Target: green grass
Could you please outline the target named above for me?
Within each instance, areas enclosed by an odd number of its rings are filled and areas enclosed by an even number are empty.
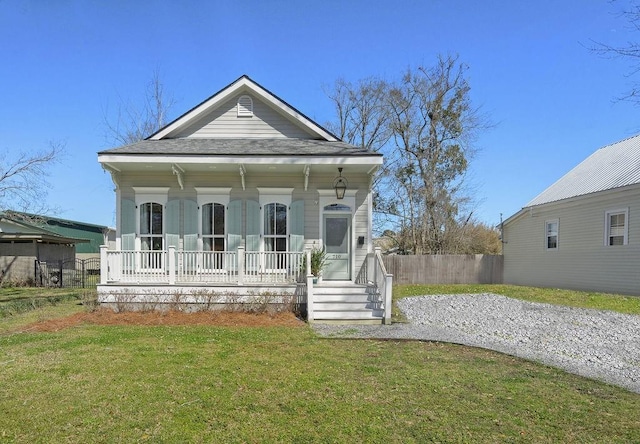
[[[227,443],[290,442],[375,442],[396,443],[449,442],[570,442],[640,442],[640,395],[545,366],[489,351],[454,345],[403,341],[319,339],[309,328],[232,328],[193,326],[173,327],[81,326],[53,333],[7,333],[6,324],[19,325],[84,309],[75,300],[0,319],[0,367],[0,443],[91,442],[223,442]],[[403,297],[414,291],[400,287]]]
[[[628,314],[640,315],[640,297],[568,290],[547,288],[542,288],[508,285],[469,285],[458,284],[454,285],[394,285],[393,292],[394,300],[406,297],[433,294],[492,293],[528,301],[595,309],[610,310]]]
[[[20,313],[28,312],[36,309],[58,304],[62,302],[75,301],[82,300],[82,295],[92,290],[72,289],[59,289],[32,287],[0,287],[0,318],[10,317]]]
[[[54,333],[0,335],[0,439],[9,442],[446,442],[631,442],[640,440],[639,395],[543,366],[483,350],[451,345],[412,342],[356,341],[318,339],[308,328],[122,327],[85,326]]]

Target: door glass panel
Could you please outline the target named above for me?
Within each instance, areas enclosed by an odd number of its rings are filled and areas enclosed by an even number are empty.
[[[162,205],[154,203],[152,205],[152,225],[151,229],[152,234],[163,234],[162,219]]]
[[[214,204],[214,228],[213,232],[217,235],[225,235],[225,228],[224,224],[225,218],[224,212],[225,210],[224,205],[220,204]]]
[[[325,222],[326,224],[326,253],[348,253],[348,222],[347,218],[327,218]]]

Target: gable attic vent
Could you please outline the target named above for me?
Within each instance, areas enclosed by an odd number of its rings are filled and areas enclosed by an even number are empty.
[[[253,117],[253,102],[251,97],[247,95],[244,95],[239,97],[237,104],[237,117]]]

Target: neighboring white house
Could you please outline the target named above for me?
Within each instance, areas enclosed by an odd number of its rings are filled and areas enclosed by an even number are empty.
[[[98,159],[104,169],[111,173],[116,189],[117,232],[115,250],[102,249],[103,275],[98,290],[102,302],[111,303],[124,292],[141,300],[178,294],[192,296],[191,302],[197,302],[199,294],[209,291],[225,294],[255,295],[269,291],[296,293],[306,305],[310,320],[333,319],[381,321],[390,319],[390,276],[386,275],[380,256],[374,252],[372,236],[372,177],[383,162],[381,155],[346,143],[246,76],[242,76],[143,141],[98,153]],[[321,283],[314,285],[304,259],[312,248],[326,248],[327,258]]]
[[[520,211],[506,220],[503,225],[504,259],[504,282],[510,284],[550,287],[639,295],[640,291],[640,136],[635,136],[598,150],[531,201]]]

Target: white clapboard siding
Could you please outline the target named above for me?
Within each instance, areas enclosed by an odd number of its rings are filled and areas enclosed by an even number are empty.
[[[312,134],[304,130],[301,126],[253,96],[253,116],[238,116],[237,107],[238,95],[200,118],[195,122],[174,136],[181,138],[295,138],[308,139],[315,138]]]
[[[504,282],[511,284],[623,293],[640,295],[640,188],[633,186],[564,201],[533,207],[506,223],[504,229]],[[627,208],[629,212],[628,246],[605,246],[605,211]],[[559,223],[557,250],[546,250],[545,221],[557,219]]]

